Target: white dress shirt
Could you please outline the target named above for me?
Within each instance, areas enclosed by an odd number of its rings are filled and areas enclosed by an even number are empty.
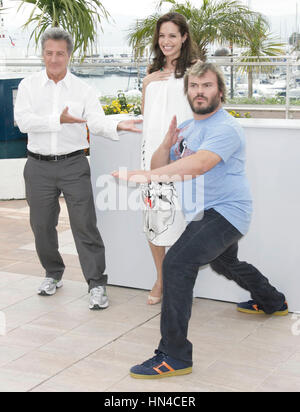
[[[48,78],[46,69],[22,80],[19,86],[15,107],[15,119],[21,132],[28,134],[28,150],[34,153],[45,155],[62,155],[88,148],[87,133],[86,124],[60,124],[60,115],[67,106],[69,108],[69,112],[72,116],[86,120],[91,134],[98,135],[115,140],[119,140],[117,129],[118,121],[108,118],[104,113],[99,100],[91,87],[72,74],[68,71],[66,77],[57,84]]]

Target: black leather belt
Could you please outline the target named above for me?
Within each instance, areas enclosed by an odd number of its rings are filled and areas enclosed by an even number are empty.
[[[51,156],[47,156],[38,154],[28,151],[27,150],[28,156],[29,156],[34,158],[38,160],[45,161],[56,161],[65,160],[65,159],[85,153],[84,150],[80,150],[67,154],[63,155]]]

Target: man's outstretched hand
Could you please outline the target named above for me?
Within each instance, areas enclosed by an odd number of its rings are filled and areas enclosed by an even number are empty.
[[[60,123],[63,124],[68,124],[83,123],[87,123],[87,121],[86,120],[74,117],[69,113],[69,109],[67,106],[63,111],[60,117]]]
[[[134,171],[120,170],[119,171],[115,171],[111,173],[113,177],[120,180],[127,181],[133,183],[143,184],[148,183],[152,180],[150,178],[151,172],[149,171],[138,170]]]
[[[117,129],[119,131],[125,131],[139,133],[143,133],[141,132],[143,131],[136,126],[144,122],[142,121],[144,120],[137,120],[131,119],[133,120],[128,120],[122,121],[118,124]]]

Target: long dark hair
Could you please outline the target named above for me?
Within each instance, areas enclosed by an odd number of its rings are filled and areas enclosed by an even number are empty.
[[[152,51],[154,55],[153,62],[149,69],[150,74],[156,71],[160,70],[164,67],[166,60],[165,56],[161,50],[159,44],[159,39],[160,31],[162,24],[167,22],[171,22],[178,26],[180,32],[182,37],[187,33],[187,38],[182,47],[180,57],[176,59],[175,78],[182,78],[186,72],[187,68],[191,67],[197,60],[197,54],[195,45],[191,37],[189,27],[186,18],[182,15],[175,12],[171,12],[166,14],[159,18],[157,22],[152,46]]]

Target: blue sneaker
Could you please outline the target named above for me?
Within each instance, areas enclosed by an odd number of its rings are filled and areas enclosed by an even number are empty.
[[[138,379],[158,379],[166,377],[178,376],[192,373],[192,367],[187,363],[173,358],[157,350],[154,357],[144,362],[143,364],[134,366],[130,371],[131,377]]]
[[[259,314],[266,314],[253,300],[249,300],[251,301],[239,303],[237,306],[237,311],[244,313],[261,315]],[[285,302],[280,310],[276,311],[271,315],[280,316],[284,316],[288,315],[289,311],[288,310],[288,306],[287,302]]]

